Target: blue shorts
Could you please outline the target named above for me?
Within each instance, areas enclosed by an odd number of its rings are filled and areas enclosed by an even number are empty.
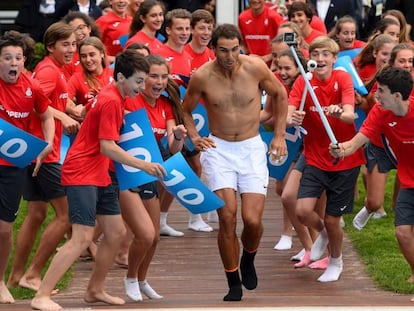
[[[16,219],[21,199],[23,188],[24,173],[24,169],[12,166],[0,166],[0,220],[12,223]]]
[[[395,210],[395,218],[394,222],[395,226],[404,225],[409,225],[414,226],[414,189],[400,189],[398,195]]]
[[[326,213],[331,216],[338,217],[346,213],[352,213],[353,208],[355,184],[359,174],[360,167],[339,171],[324,171],[310,165],[306,165],[300,183],[298,198],[319,198],[324,190],[326,190],[327,199],[326,208]]]
[[[383,174],[387,173],[391,170],[396,168],[388,156],[384,148],[379,147],[374,145],[370,143],[366,144],[363,150],[366,158],[366,167],[369,172],[372,172],[373,169],[376,164],[378,167],[378,171]]]
[[[43,201],[47,202],[52,199],[61,197],[65,196],[65,189],[61,183],[61,164],[57,163],[43,163],[40,168],[36,177],[31,177],[35,166],[34,162],[26,168],[23,194],[23,198],[28,201]]]
[[[91,226],[95,226],[96,215],[118,215],[121,213],[119,203],[119,188],[116,179],[112,178],[112,183],[106,187],[88,186],[67,186],[66,189],[69,206],[69,215],[70,223]]]

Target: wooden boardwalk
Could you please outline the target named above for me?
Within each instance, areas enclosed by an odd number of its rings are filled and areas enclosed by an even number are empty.
[[[321,283],[316,281],[322,272],[309,269],[294,269],[289,258],[301,248],[298,238],[294,238],[292,251],[276,251],[272,249],[281,234],[282,215],[280,202],[274,191],[274,182],[271,182],[264,215],[264,233],[261,245],[256,258],[256,268],[259,280],[258,288],[253,291],[244,290],[243,300],[239,302],[223,302],[222,298],[227,292],[226,280],[218,252],[216,241],[217,230],[211,233],[196,233],[187,229],[188,213],[175,202],[169,214],[169,222],[173,227],[185,232],[185,236],[180,238],[162,237],[148,275],[148,281],[164,299],[156,301],[146,299],[138,304],[127,300],[127,304],[116,309],[185,308],[229,308],[234,310],[246,307],[260,308],[265,307],[352,306],[413,306],[408,295],[399,295],[378,289],[367,275],[364,266],[349,241],[345,236],[343,256],[344,260],[344,270],[339,282]],[[74,268],[74,277],[68,289],[58,295],[54,298],[67,309],[115,309],[108,306],[86,304],[82,300],[93,262],[77,262]],[[124,297],[123,279],[127,271],[115,265],[107,278],[107,288],[110,293]],[[0,310],[29,310],[29,300],[21,300],[12,306],[0,305]],[[212,224],[216,229],[218,224]]]

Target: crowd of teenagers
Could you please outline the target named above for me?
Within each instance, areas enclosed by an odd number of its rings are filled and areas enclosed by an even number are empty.
[[[414,45],[410,38],[411,27],[398,7],[382,7],[378,1],[364,9],[375,8],[370,32],[364,36],[358,27],[362,22],[357,1],[286,1],[275,3],[262,0],[250,0],[248,8],[239,15],[238,26],[229,24],[215,25],[215,0],[163,2],[157,0],[57,1],[25,1],[16,22],[20,30],[7,31],[0,39],[0,118],[45,141],[47,145],[29,167],[19,168],[0,156],[0,304],[15,303],[9,288],[20,286],[37,291],[30,307],[40,310],[61,310],[62,306],[52,300],[58,281],[80,256],[89,256],[95,261],[84,299],[87,303],[102,302],[112,305],[123,305],[126,299],[105,292],[106,276],[114,263],[126,268],[124,283],[126,298],[131,301],[164,298],[148,283],[148,273],[160,236],[182,237],[185,233],[168,226],[167,216],[174,197],[160,182],[168,175],[162,163],[150,163],[130,154],[118,145],[125,114],[144,108],[163,161],[180,152],[191,168],[224,203],[222,207],[205,215],[189,213],[188,229],[198,232],[213,232],[210,222],[219,222],[217,235],[218,247],[228,285],[223,301],[241,301],[244,289],[253,290],[259,285],[254,262],[263,232],[262,218],[269,180],[268,162],[281,163],[289,156],[284,132],[289,128],[303,129],[303,142],[283,180],[276,180],[276,191],[283,205],[283,227],[275,249],[280,251],[292,248],[292,230],[296,232],[301,244],[300,251],[291,258],[296,268],[322,269],[318,282],[338,281],[342,273],[343,214],[353,212],[357,178],[362,173],[366,193],[365,202],[353,220],[353,226],[361,231],[370,219],[388,216],[383,207],[386,182],[390,171],[396,170],[393,204],[395,231],[399,246],[412,271],[407,281],[414,282],[414,167],[410,158],[414,148],[414,104],[413,77]],[[120,191],[114,161],[156,176],[157,181]],[[351,73],[333,68],[342,52],[350,52],[349,65],[354,66],[367,92],[357,91]],[[27,213],[15,241],[13,260],[7,281],[6,270],[13,244],[13,227],[22,197],[27,203]],[[210,134],[206,137],[199,135],[192,113],[200,102],[206,109]],[[56,213],[42,234],[33,258],[29,260],[38,233],[46,217],[49,203]],[[33,67],[35,42],[43,42],[46,55]],[[70,136],[71,145],[63,161],[61,151],[63,135]],[[260,134],[263,129],[275,133],[269,145],[265,146]],[[240,237],[235,233],[239,208],[243,225]],[[295,42],[287,44],[283,38],[285,33],[295,33]],[[356,109],[367,118],[356,127]],[[53,258],[43,278],[42,271],[51,256]]]

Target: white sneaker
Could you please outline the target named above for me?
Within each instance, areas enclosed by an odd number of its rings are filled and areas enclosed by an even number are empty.
[[[131,300],[136,301],[142,301],[142,297],[137,279],[128,278],[124,278],[124,284],[126,292],[126,294]]]
[[[285,235],[281,235],[280,239],[278,242],[274,247],[275,250],[287,250],[291,249],[292,245],[292,237],[290,236]]]
[[[291,261],[301,261],[303,258],[306,252],[306,251],[304,248],[302,249],[295,255],[290,258]]]
[[[370,218],[371,218],[373,213],[369,213],[365,206],[355,215],[355,216],[353,219],[353,226],[358,230],[362,230],[365,226]]]
[[[376,212],[372,213],[372,219],[379,219],[387,216],[387,213],[386,212],[382,213],[381,213]]]
[[[325,251],[329,241],[328,240],[326,229],[324,228],[319,234],[312,246],[311,251],[311,255],[310,257],[311,261],[315,261],[321,258]]]
[[[178,231],[169,226],[170,225],[165,224],[160,227],[160,235],[163,236],[180,237],[184,236],[184,233],[180,231]]]
[[[149,284],[145,279],[144,281],[140,281],[139,284],[140,291],[144,294],[150,299],[155,299],[155,300],[164,298],[162,297],[164,296],[159,295]]]
[[[188,228],[191,230],[198,232],[212,232],[213,230],[213,228],[202,220],[203,219],[199,219],[193,222],[189,221]]]

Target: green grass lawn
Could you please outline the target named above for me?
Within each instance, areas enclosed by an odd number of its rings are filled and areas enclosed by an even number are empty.
[[[370,219],[367,225],[360,231],[356,230],[352,225],[352,220],[354,216],[361,208],[364,204],[365,191],[362,182],[361,178],[359,178],[359,198],[354,205],[354,213],[349,215],[345,215],[346,226],[345,229],[354,246],[357,250],[369,274],[380,288],[398,293],[403,293],[407,294],[414,293],[414,285],[407,282],[407,280],[411,275],[411,271],[408,265],[400,251],[394,232],[394,213],[392,209],[392,197],[394,185],[395,171],[393,171],[388,178],[384,207],[388,215],[380,219]]]
[[[16,241],[17,234],[20,227],[23,222],[25,217],[27,213],[27,202],[22,201],[20,205],[19,213],[14,225],[13,229],[14,233],[14,241]],[[34,296],[35,292],[31,290],[18,287],[12,288],[9,290],[15,299],[30,299]],[[57,287],[61,290],[67,287],[68,284],[72,275],[71,269],[69,270],[58,284]],[[49,207],[47,219],[42,226],[41,233],[45,229],[47,225],[55,215],[52,207]],[[9,259],[8,266],[6,272],[6,281],[7,281],[12,263],[14,255],[14,245]],[[29,258],[29,263],[25,266],[27,268],[36,250],[41,235],[42,234],[38,233],[35,245]],[[50,259],[46,266],[43,270],[43,274],[45,273],[50,262]]]

